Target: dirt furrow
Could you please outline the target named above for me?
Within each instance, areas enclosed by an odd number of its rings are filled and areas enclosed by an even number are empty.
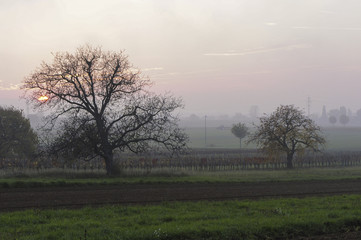
[[[107,204],[144,204],[157,203],[165,201],[187,201],[210,200],[247,199],[254,199],[270,197],[299,197],[325,195],[348,194],[361,194],[361,180],[338,180],[336,181],[304,181],[282,182],[237,183],[190,183],[168,184],[129,184],[113,186],[58,187],[48,188],[22,188],[0,189],[0,211],[11,211],[29,208],[37,208],[80,207],[88,205],[93,206]]]

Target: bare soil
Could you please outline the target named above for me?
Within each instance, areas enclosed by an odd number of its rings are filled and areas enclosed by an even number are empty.
[[[347,194],[361,194],[361,179],[354,180],[304,181],[280,182],[263,182],[241,183],[203,183],[155,184],[132,184],[95,186],[53,187],[31,188],[7,188],[0,189],[0,211],[10,211],[28,208],[47,208],[70,207],[81,207],[87,205],[120,204],[144,204],[157,203],[167,201],[187,201],[210,200],[247,199],[272,198],[285,197],[298,197]]]
[[[294,197],[323,196],[346,194],[361,194],[361,179],[356,179],[352,180],[308,181],[276,182],[231,183],[190,183],[168,184],[127,184],[121,185],[61,187],[29,188],[18,188],[0,189],[0,212],[20,210],[30,208],[74,208],[86,206],[97,206],[107,204],[152,204],[167,201],[188,201],[211,200],[248,199],[273,198]],[[361,239],[361,232],[353,232],[349,233],[318,236],[306,238],[299,238],[299,240],[316,239],[314,240],[343,239]]]

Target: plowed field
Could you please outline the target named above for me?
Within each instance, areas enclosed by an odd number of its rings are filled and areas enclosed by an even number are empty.
[[[19,210],[30,208],[76,208],[88,205],[93,206],[97,206],[107,204],[150,204],[159,203],[163,201],[189,201],[212,200],[248,199],[271,198],[321,196],[343,194],[361,194],[361,179],[358,180],[316,181],[271,182],[237,183],[193,183],[171,184],[129,184],[110,186],[59,187],[47,188],[18,188],[0,189],[0,212]],[[316,240],[343,239],[361,239],[361,232],[349,232],[347,233],[298,238],[298,240],[307,240],[312,239]]]
[[[65,208],[81,207],[87,205],[93,206],[107,204],[143,204],[158,203],[164,201],[187,201],[210,200],[249,199],[288,197],[300,197],[330,195],[345,194],[361,194],[361,180],[318,181],[269,182],[237,183],[190,183],[168,184],[133,184],[98,186],[70,187],[36,188],[18,188],[0,189],[0,211],[10,211],[31,208]]]

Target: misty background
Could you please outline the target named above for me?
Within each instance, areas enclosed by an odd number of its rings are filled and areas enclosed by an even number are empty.
[[[245,0],[225,1],[155,0],[151,1],[133,0],[76,1],[64,0],[51,1],[39,0],[16,0],[12,1],[0,1],[0,52],[0,105],[13,105],[23,109],[30,114],[40,114],[27,109],[24,101],[18,99],[22,93],[19,86],[24,77],[30,74],[43,61],[52,61],[51,52],[66,51],[72,52],[83,43],[102,46],[104,50],[125,49],[132,63],[154,82],[153,90],[160,93],[168,91],[184,99],[185,107],[180,114],[185,123],[202,126],[207,115],[210,126],[228,126],[233,122],[243,121],[250,122],[262,115],[273,111],[281,104],[294,104],[323,125],[360,125],[361,117],[359,96],[361,69],[361,50],[359,46],[361,35],[360,1],[322,0],[290,1]],[[346,114],[350,120],[346,124],[340,124],[339,117]],[[328,122],[331,115],[338,117],[335,124]]]

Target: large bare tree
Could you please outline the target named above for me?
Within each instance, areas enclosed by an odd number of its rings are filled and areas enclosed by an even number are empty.
[[[23,87],[26,91],[25,97],[38,108],[51,112],[47,124],[52,127],[58,122],[56,142],[57,149],[77,153],[74,155],[88,159],[96,155],[104,158],[108,176],[113,173],[114,162],[113,157],[115,148],[123,151],[127,149],[136,153],[146,150],[155,144],[159,144],[168,150],[173,151],[180,150],[186,146],[187,136],[177,125],[178,119],[174,111],[183,107],[181,99],[173,97],[169,94],[157,95],[150,92],[151,82],[142,76],[141,72],[132,66],[124,52],[103,51],[100,47],[94,47],[86,45],[78,48],[74,54],[66,52],[53,54],[54,58],[52,63],[43,62],[31,75],[24,79]]]
[[[296,153],[301,153],[306,150],[319,151],[321,146],[325,144],[325,140],[321,132],[320,127],[315,124],[313,120],[304,115],[302,111],[292,105],[281,105],[270,116],[260,117],[260,126],[257,126],[256,130],[249,138],[248,142],[254,142],[270,155],[281,153],[279,152],[286,153],[287,157],[287,168],[293,168],[293,158]]]

